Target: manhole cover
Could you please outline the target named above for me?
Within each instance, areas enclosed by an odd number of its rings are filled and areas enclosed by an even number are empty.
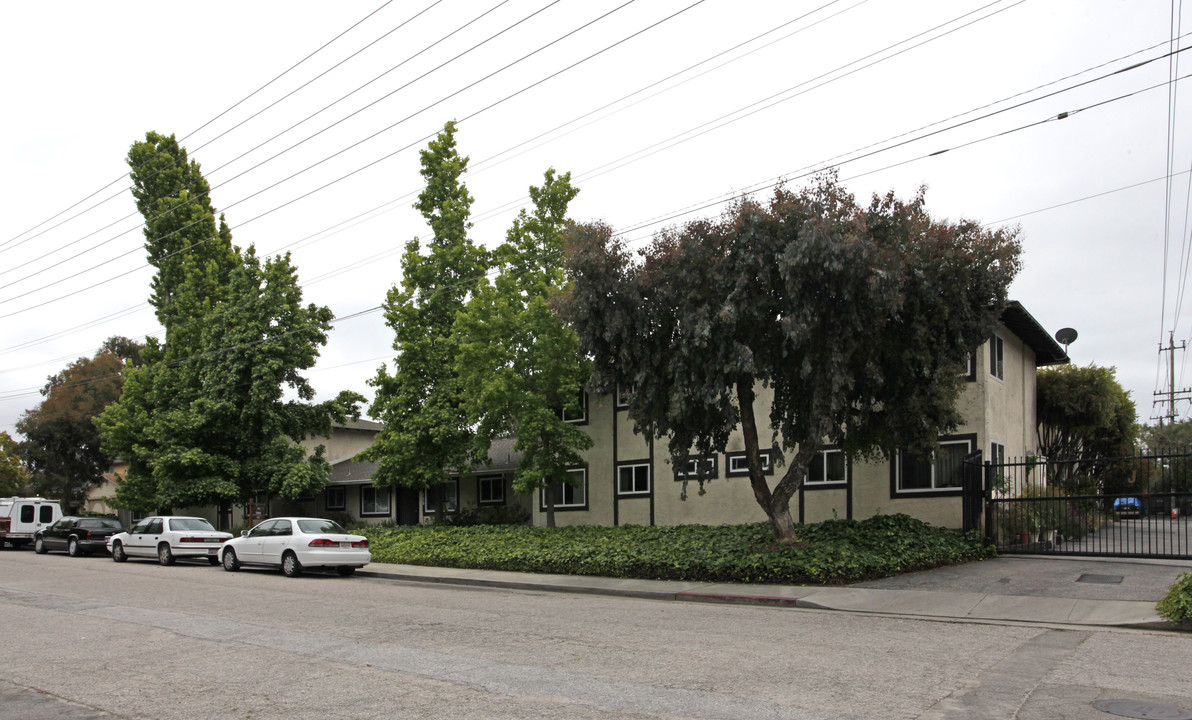
[[[1102,584],[1121,584],[1125,576],[1111,575],[1083,574],[1078,578],[1077,582],[1095,583]]]
[[[1192,713],[1180,707],[1132,700],[1104,700],[1094,702],[1093,707],[1101,711],[1124,717],[1148,720],[1192,720]]]

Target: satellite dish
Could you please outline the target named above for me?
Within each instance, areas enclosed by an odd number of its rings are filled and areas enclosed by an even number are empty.
[[[1078,335],[1077,331],[1072,328],[1062,328],[1055,333],[1055,338],[1057,342],[1064,345],[1065,353],[1067,355],[1068,346],[1077,339]]]

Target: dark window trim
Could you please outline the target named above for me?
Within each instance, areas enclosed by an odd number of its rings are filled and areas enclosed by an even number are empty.
[[[585,466],[579,466],[566,469],[569,473],[574,472],[580,472],[583,478],[584,498],[584,502],[581,506],[579,504],[563,506],[556,501],[555,512],[566,512],[585,511],[589,510],[590,494],[589,469]],[[546,512],[545,497],[545,489],[539,489],[539,512]]]
[[[898,490],[898,473],[897,466],[901,449],[897,449],[890,454],[890,498],[895,499],[959,496],[963,495],[963,487],[955,487],[939,489],[905,490]],[[937,443],[967,441],[969,445],[969,453],[977,447],[977,433],[967,433],[965,434],[944,435],[937,438]]]
[[[325,488],[325,509],[331,511],[341,511],[346,510],[346,486],[340,485],[332,485]],[[330,496],[331,490],[337,490],[342,493],[342,501],[337,505],[332,505]]]
[[[501,474],[488,473],[476,476],[476,497],[478,506],[501,506],[506,504],[507,493],[505,488],[506,482],[505,476]],[[481,485],[484,480],[494,480],[498,481],[500,489],[500,498],[496,500],[482,500]]]
[[[813,482],[810,479],[810,465],[808,472],[808,479],[802,486],[809,491],[832,490],[841,490],[846,489],[851,484],[853,467],[851,459],[845,454],[845,478],[843,481]],[[828,445],[818,449],[817,454],[825,454],[829,452],[843,452],[839,445]]]
[[[616,462],[616,477],[615,493],[618,498],[639,498],[648,497],[653,494],[654,483],[653,468],[650,459],[643,459],[622,461]],[[645,467],[647,474],[647,482],[648,486],[646,491],[637,491],[623,492],[621,488],[620,477],[621,470],[626,467]]]
[[[388,517],[392,516],[394,508],[392,488],[386,487],[378,487],[366,484],[360,486],[359,499],[360,517]],[[364,507],[366,490],[372,490],[378,492],[382,491],[386,492],[387,508],[386,512],[365,512]]]
[[[747,468],[742,470],[732,470],[732,461],[736,458],[745,458],[747,454],[746,451],[725,452],[725,477],[748,477],[749,473]],[[770,476],[774,474],[774,454],[772,450],[768,449],[764,449],[759,451],[763,458],[766,467],[763,471],[763,475]]]
[[[674,480],[677,482],[701,479],[717,479],[719,476],[719,463],[717,454],[708,454],[706,455],[689,455],[685,458],[687,463],[694,461],[710,461],[711,467],[700,477],[696,473],[692,473],[685,469],[683,470],[675,469],[674,476]]]

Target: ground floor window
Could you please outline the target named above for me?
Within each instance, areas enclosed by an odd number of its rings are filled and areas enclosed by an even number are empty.
[[[926,457],[904,450],[896,450],[891,461],[892,483],[895,494],[905,493],[912,494],[938,492],[959,492],[963,483],[963,458],[974,451],[976,436],[944,436],[938,443],[934,452]]]
[[[649,495],[651,483],[650,465],[646,463],[622,464],[617,469],[617,493],[621,496]]]
[[[576,468],[568,470],[569,478],[568,483],[554,483],[551,487],[556,511],[562,509],[566,510],[587,509],[587,468]],[[539,507],[540,511],[546,511],[546,490],[540,490],[539,495],[540,500]]]
[[[808,468],[807,483],[808,487],[820,487],[846,484],[848,480],[848,465],[846,456],[842,450],[833,448],[819,450],[809,464]]]
[[[444,500],[444,512],[449,513],[457,512],[458,506],[458,498],[459,478],[455,477],[445,482],[437,489],[423,490],[422,495],[423,513],[428,516],[437,513],[437,499],[441,496]]]
[[[732,453],[726,453],[726,476],[731,477],[748,476],[749,472],[747,456],[745,452],[736,452]],[[773,473],[772,454],[770,450],[761,450],[760,452],[763,474],[769,475]]]
[[[389,516],[391,513],[390,488],[380,488],[369,485],[363,485],[360,490],[360,497],[361,517]]]
[[[477,492],[478,504],[483,505],[499,505],[505,503],[505,483],[504,476],[500,475],[485,475],[477,477]]]
[[[346,488],[343,486],[328,486],[325,492],[325,506],[327,510],[346,510]]]

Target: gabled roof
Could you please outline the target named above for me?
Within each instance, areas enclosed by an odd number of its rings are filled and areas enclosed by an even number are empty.
[[[489,453],[489,458],[491,465],[475,468],[472,474],[477,475],[512,471],[517,469],[523,454],[514,450],[516,438],[498,438],[492,442]],[[329,483],[335,485],[370,483],[378,467],[378,463],[374,461],[360,461],[348,458],[332,465]]]
[[[1069,358],[1064,349],[1018,301],[1009,301],[1002,313],[1001,322],[1035,352],[1037,366],[1044,366],[1069,363]]]

